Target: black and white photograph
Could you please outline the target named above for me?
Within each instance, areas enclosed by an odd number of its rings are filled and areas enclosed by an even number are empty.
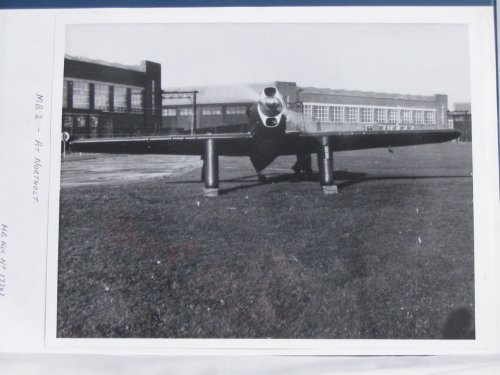
[[[476,340],[475,298],[471,80],[469,30],[467,24],[425,23],[109,23],[66,25],[61,112],[61,162],[57,264],[57,338],[272,339],[363,339]]]

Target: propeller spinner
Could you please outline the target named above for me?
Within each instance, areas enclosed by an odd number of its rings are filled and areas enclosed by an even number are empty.
[[[278,90],[274,87],[267,87],[261,92],[258,104],[258,110],[259,116],[264,126],[272,128],[278,126],[284,113],[285,109],[285,104],[283,99],[281,95]]]

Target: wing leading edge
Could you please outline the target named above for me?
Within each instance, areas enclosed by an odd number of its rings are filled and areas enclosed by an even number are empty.
[[[221,134],[178,135],[166,136],[149,136],[101,138],[87,139],[78,139],[71,142],[71,148],[73,152],[115,153],[122,154],[161,154],[184,155],[203,155],[205,144],[208,139],[213,139],[217,140],[217,152],[219,155],[236,156],[248,156],[250,152],[250,145],[251,135],[248,133]]]
[[[406,146],[447,142],[457,138],[461,135],[457,130],[440,129],[438,130],[382,131],[354,132],[342,132],[304,133],[300,134],[300,141],[302,149],[306,152],[317,152],[318,140],[327,138],[332,151],[343,151],[390,147]]]
[[[110,138],[80,139],[71,142],[72,151],[103,153],[145,154],[203,155],[206,139],[214,139],[217,143],[217,154],[223,156],[249,156],[252,151],[252,135],[248,133],[228,133],[224,134],[205,134],[193,135],[121,137]],[[326,139],[333,151],[359,150],[364,149],[405,146],[446,142],[460,137],[460,131],[444,129],[442,130],[385,131],[353,132],[287,133],[280,139],[276,140],[276,152],[280,155],[293,155],[299,153],[314,153],[318,151],[318,144],[324,144]]]

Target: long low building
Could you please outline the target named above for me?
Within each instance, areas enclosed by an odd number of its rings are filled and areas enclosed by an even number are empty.
[[[447,95],[440,94],[428,96],[395,94],[306,87],[299,87],[296,82],[279,81],[260,83],[203,86],[161,89],[161,65],[146,60],[139,66],[129,66],[78,57],[66,56],[65,61],[63,97],[63,130],[75,137],[98,137],[184,133],[247,132],[248,128],[247,110],[258,99],[260,91],[266,86],[275,86],[285,99],[288,109],[287,130],[292,131],[383,131],[429,129],[443,129],[448,127],[447,107]]]
[[[311,127],[311,123],[315,123],[318,128],[336,130],[403,130],[447,128],[447,95],[420,96],[356,91],[311,88],[311,86],[299,89],[300,99],[303,103],[303,112],[307,130]]]

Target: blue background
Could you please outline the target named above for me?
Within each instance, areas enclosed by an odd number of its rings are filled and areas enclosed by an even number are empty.
[[[79,0],[72,2],[61,0],[0,0],[0,9],[5,8],[75,8],[134,7],[222,7],[265,6],[375,6],[459,6],[468,5],[483,6],[493,5],[493,0],[384,0],[292,0],[145,0],[141,1],[137,0]]]

